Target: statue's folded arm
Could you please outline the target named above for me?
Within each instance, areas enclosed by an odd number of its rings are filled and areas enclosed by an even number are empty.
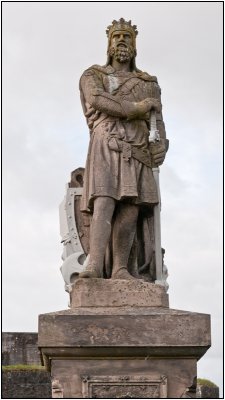
[[[89,75],[84,74],[81,78],[80,84],[80,88],[83,93],[84,98],[85,102],[96,110],[100,111],[109,115],[122,118],[126,118],[127,116],[121,105],[122,98],[121,100],[119,96],[116,97],[104,91],[103,85],[101,81],[93,71],[93,74],[87,74]]]

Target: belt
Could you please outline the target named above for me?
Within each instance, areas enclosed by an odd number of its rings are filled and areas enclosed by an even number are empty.
[[[109,135],[108,138],[108,144],[110,149],[116,151],[121,152],[125,161],[130,161],[128,160],[132,157],[147,166],[151,168],[152,167],[150,155],[148,149],[142,149],[137,147],[133,145],[132,144],[120,139],[115,136]]]

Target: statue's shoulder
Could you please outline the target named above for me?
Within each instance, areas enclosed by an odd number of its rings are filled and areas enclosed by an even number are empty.
[[[137,76],[141,79],[146,81],[158,83],[157,77],[149,74],[146,72],[144,72],[140,70],[137,71]]]
[[[82,75],[83,76],[90,76],[96,74],[106,74],[106,75],[111,73],[112,72],[111,69],[112,69],[111,66],[102,66],[95,64],[93,65],[87,69],[86,69]]]

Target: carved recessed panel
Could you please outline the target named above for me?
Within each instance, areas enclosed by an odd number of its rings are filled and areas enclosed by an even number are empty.
[[[131,376],[133,375],[125,376],[121,376],[88,376],[82,377],[82,392],[84,398],[116,398],[120,399],[133,398],[167,398],[167,378],[164,376],[157,378],[149,376],[137,376]]]

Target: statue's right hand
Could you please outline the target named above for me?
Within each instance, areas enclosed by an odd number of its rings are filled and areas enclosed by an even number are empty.
[[[153,109],[157,112],[161,112],[161,106],[160,102],[156,99],[152,98],[147,98],[139,102],[132,102],[125,100],[122,101],[121,105],[128,119],[133,119],[141,117],[147,113],[152,109]]]
[[[161,108],[162,108],[161,104],[157,99],[153,98],[147,98],[138,103],[138,105],[140,108],[140,110],[144,110],[144,113],[148,112],[152,109],[154,109],[157,113],[161,112]]]

